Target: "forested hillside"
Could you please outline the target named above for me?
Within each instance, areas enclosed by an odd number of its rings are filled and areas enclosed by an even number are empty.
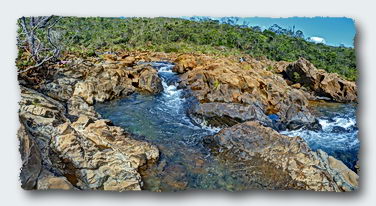
[[[245,54],[249,54],[255,57],[260,57],[264,56],[272,60],[281,61],[295,61],[300,57],[304,57],[310,61],[317,67],[325,70],[329,72],[336,72],[350,80],[356,80],[357,74],[355,52],[354,48],[336,47],[320,44],[311,43],[298,36],[294,36],[282,34],[277,34],[269,30],[260,31],[254,28],[220,23],[212,20],[200,21],[193,21],[175,18],[87,18],[63,17],[55,26],[54,31],[58,33],[59,43],[66,51],[71,52],[80,53],[86,55],[94,55],[100,51],[114,51],[122,49],[133,50],[145,50],[169,52],[193,52],[223,54],[225,55],[232,54],[240,55]]]

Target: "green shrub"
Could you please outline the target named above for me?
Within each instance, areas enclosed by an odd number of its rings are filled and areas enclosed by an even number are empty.
[[[220,88],[220,84],[222,84],[217,80],[215,80],[213,85],[214,87],[214,89],[218,90]]]
[[[300,79],[301,78],[299,73],[297,72],[293,72],[293,80],[295,81],[299,81]]]
[[[115,51],[120,49],[131,50],[144,50],[168,52],[191,52],[207,54],[224,55],[241,55],[248,54],[254,57],[260,57],[264,56],[271,60],[280,61],[295,61],[301,57],[303,57],[312,62],[317,68],[324,69],[329,72],[334,72],[350,80],[356,80],[357,74],[355,52],[355,48],[336,47],[308,42],[301,38],[293,37],[281,34],[277,34],[267,30],[262,32],[251,28],[247,28],[225,24],[221,24],[215,21],[205,21],[199,22],[186,20],[178,18],[166,18],[162,17],[154,18],[101,18],[97,17],[88,18],[66,17],[61,19],[55,27],[60,31],[66,50],[84,55],[93,55],[93,51]]]

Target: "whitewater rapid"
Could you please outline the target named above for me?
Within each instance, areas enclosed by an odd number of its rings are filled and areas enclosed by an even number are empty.
[[[187,188],[206,189],[216,189],[237,190],[246,189],[250,181],[243,173],[229,169],[229,166],[217,159],[203,144],[203,137],[216,134],[221,129],[208,126],[205,121],[190,116],[188,112],[193,104],[197,104],[197,100],[192,95],[189,90],[179,88],[179,75],[172,71],[173,64],[166,62],[153,62],[148,63],[156,69],[162,81],[163,91],[155,95],[147,95],[135,93],[122,99],[114,100],[110,102],[96,104],[96,109],[103,117],[111,120],[115,125],[123,127],[127,131],[135,135],[137,139],[150,142],[158,147],[160,151],[160,158],[157,165],[147,171],[147,175],[142,178],[145,183],[144,188],[153,191],[176,191],[182,185]],[[359,143],[357,139],[357,131],[354,107],[345,104],[334,109],[324,107],[320,113],[319,120],[324,130],[318,132],[306,130],[286,131],[281,133],[290,136],[302,136],[313,150],[322,149],[330,154],[343,161],[348,165],[352,165],[356,162],[357,150]]]
[[[289,136],[299,136],[306,140],[312,150],[320,149],[341,160],[350,168],[354,169],[355,166],[358,159],[357,155],[359,151],[359,147],[358,130],[356,118],[356,105],[352,104],[345,104],[333,103],[328,105],[318,106],[316,107],[314,112],[316,115],[323,130],[316,131],[308,130],[303,128],[298,130],[290,131],[283,131],[280,133]]]

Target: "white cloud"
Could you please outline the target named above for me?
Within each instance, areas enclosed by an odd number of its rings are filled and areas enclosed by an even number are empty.
[[[320,37],[309,37],[307,40],[311,42],[317,43],[321,43],[325,44],[326,42],[324,38]]]

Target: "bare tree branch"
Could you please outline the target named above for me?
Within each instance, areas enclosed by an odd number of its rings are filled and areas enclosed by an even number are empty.
[[[18,72],[19,74],[23,73],[27,73],[26,72],[31,70],[37,68],[42,65],[46,62],[52,59],[53,57],[54,56],[50,56],[46,58],[45,58],[39,63],[35,65],[31,66],[24,70]]]
[[[20,39],[19,35],[20,46],[22,43],[26,43],[26,46],[21,46],[18,48],[25,48],[25,52],[26,51],[30,52],[31,56],[36,63],[34,66],[29,67],[25,70],[18,72],[22,73],[38,67],[51,60],[58,57],[60,55],[61,47],[58,46],[56,41],[57,37],[56,36],[52,37],[51,30],[58,22],[62,17],[59,17],[54,20],[53,16],[47,16],[43,17],[30,17],[28,21],[25,17],[21,17],[19,23],[23,33],[19,34],[25,36],[25,40]],[[47,43],[43,43],[39,38],[37,34],[40,36],[40,32],[37,30],[44,30],[45,37],[42,36],[42,39],[46,39]],[[52,51],[52,55],[48,55],[45,51]]]

